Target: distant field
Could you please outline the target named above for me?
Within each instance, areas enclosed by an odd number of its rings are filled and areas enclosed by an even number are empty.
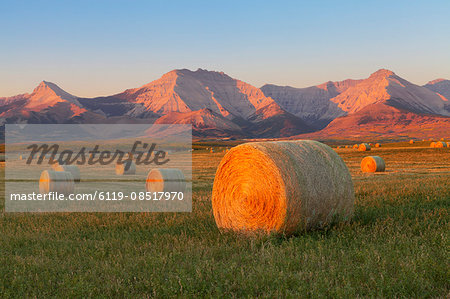
[[[257,239],[245,237],[231,233],[221,234],[216,227],[212,213],[210,198],[215,171],[226,148],[237,143],[195,143],[193,155],[193,213],[110,213],[0,214],[0,297],[41,297],[45,296],[70,297],[210,297],[301,297],[450,297],[450,244],[449,240],[450,176],[450,148],[436,149],[428,148],[429,142],[386,144],[369,152],[360,152],[349,149],[336,149],[348,166],[353,177],[356,195],[355,218],[349,223],[339,224],[322,231],[307,232],[293,237],[274,236]],[[367,155],[379,155],[385,159],[387,172],[378,174],[364,174],[359,169],[361,159]],[[215,153],[209,153],[209,147],[214,147]],[[4,194],[0,208],[4,209]]]

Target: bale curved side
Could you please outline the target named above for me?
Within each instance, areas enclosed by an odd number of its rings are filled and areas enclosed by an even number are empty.
[[[152,169],[148,174],[146,181],[146,192],[184,192],[186,188],[186,182],[185,177],[182,171],[178,169]]]
[[[367,143],[363,143],[359,145],[358,150],[359,151],[370,151],[371,149],[370,145]]]
[[[381,157],[377,156],[367,156],[362,160],[361,165],[361,170],[364,172],[384,172],[385,170],[385,163],[383,159]]]
[[[435,143],[434,147],[436,148],[440,148],[447,147],[447,144],[445,142],[439,141]]]
[[[354,190],[350,174],[345,164],[335,151],[326,145],[315,141],[304,140],[300,141],[260,142],[243,144],[233,148],[223,158],[217,170],[213,186],[212,203],[215,220],[218,227],[222,229],[246,232],[272,232],[290,234],[303,230],[324,226],[337,219],[347,219],[353,214],[354,198]]]
[[[64,194],[69,194],[74,192],[74,180],[72,174],[69,172],[48,170],[44,170],[41,174],[39,181],[39,190],[41,194],[52,192],[56,192]]]
[[[72,175],[75,182],[80,182],[80,173],[79,168],[75,165],[61,165],[57,163],[52,165],[53,170],[55,171],[64,172],[62,171],[70,172]]]
[[[117,163],[115,169],[116,175],[134,175],[136,172],[136,164],[133,162],[129,162],[131,163],[128,169],[125,169],[127,164],[127,162],[122,162],[124,163]]]

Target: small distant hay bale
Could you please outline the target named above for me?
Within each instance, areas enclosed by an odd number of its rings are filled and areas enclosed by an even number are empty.
[[[444,141],[444,138],[439,139],[442,141]]]
[[[380,143],[376,143],[375,146],[377,148],[381,147]]]
[[[80,171],[77,165],[62,165],[58,163],[55,164],[53,164],[52,167],[54,171],[63,172],[70,172],[72,175],[75,182],[80,182]]]
[[[414,140],[412,138],[409,142],[410,144],[414,144]]]
[[[369,144],[372,148],[374,145],[373,143],[369,143]]]
[[[436,142],[431,142],[430,145],[431,148],[434,148],[436,144]]]
[[[344,147],[348,149],[350,147],[347,145]]]
[[[352,148],[355,149],[356,149],[360,146],[358,144],[354,144]]]
[[[450,142],[446,142],[448,148],[449,146],[450,148]]]
[[[371,146],[367,143],[363,143],[359,145],[358,150],[359,151],[369,151],[371,150]]]
[[[440,148],[447,147],[447,143],[442,141],[439,141],[435,143],[434,147],[436,148]]]
[[[52,192],[56,192],[67,195],[68,194],[74,193],[74,178],[70,172],[61,171],[45,170],[41,174],[39,181],[39,190],[41,194]]]
[[[148,173],[146,181],[146,192],[184,192],[186,188],[186,182],[185,177],[183,173],[180,169],[172,169],[169,168],[165,169],[153,169]]]
[[[381,157],[377,156],[367,156],[362,160],[361,165],[361,170],[364,172],[384,172],[385,170],[385,163],[383,159]]]
[[[341,147],[342,146],[337,146],[337,149],[340,149]]]
[[[134,175],[136,172],[136,165],[134,162],[130,161],[131,162],[124,161],[120,163],[118,163],[117,162],[116,167],[115,169],[116,175]],[[129,163],[130,164],[128,168],[125,167],[129,164],[127,163]]]
[[[345,164],[336,152],[327,145],[315,141],[305,140],[298,141],[256,142],[242,144],[233,148],[223,158],[217,170],[213,186],[212,203],[215,221],[219,229],[239,231],[245,233],[282,233],[287,235],[313,228],[319,228],[337,220],[346,220],[353,214],[354,204],[354,191],[351,176]]]

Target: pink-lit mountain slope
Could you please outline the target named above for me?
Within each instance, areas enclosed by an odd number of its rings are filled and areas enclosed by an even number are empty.
[[[53,123],[70,122],[70,119],[77,117],[84,120],[84,117],[96,117],[97,115],[92,113],[83,107],[76,97],[64,91],[55,84],[50,82],[42,81],[33,91],[31,94],[24,94],[7,98],[0,98],[0,118],[5,122],[19,122],[42,123]]]

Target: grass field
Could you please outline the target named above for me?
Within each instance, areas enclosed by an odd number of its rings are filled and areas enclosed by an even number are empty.
[[[355,218],[350,222],[338,224],[321,231],[306,232],[293,237],[273,236],[261,238],[248,238],[232,233],[221,234],[216,227],[212,214],[210,198],[215,171],[224,153],[218,147],[215,154],[200,149],[193,152],[193,213],[108,213],[0,214],[0,297],[7,297],[151,297],[356,297],[450,297],[450,245],[449,241],[450,175],[450,149],[430,149],[420,144],[410,145],[405,143],[388,145],[368,152],[359,152],[348,149],[337,150],[350,169],[354,181],[356,196]],[[382,156],[386,160],[387,172],[378,174],[364,174],[358,169],[361,158],[369,154]]]

